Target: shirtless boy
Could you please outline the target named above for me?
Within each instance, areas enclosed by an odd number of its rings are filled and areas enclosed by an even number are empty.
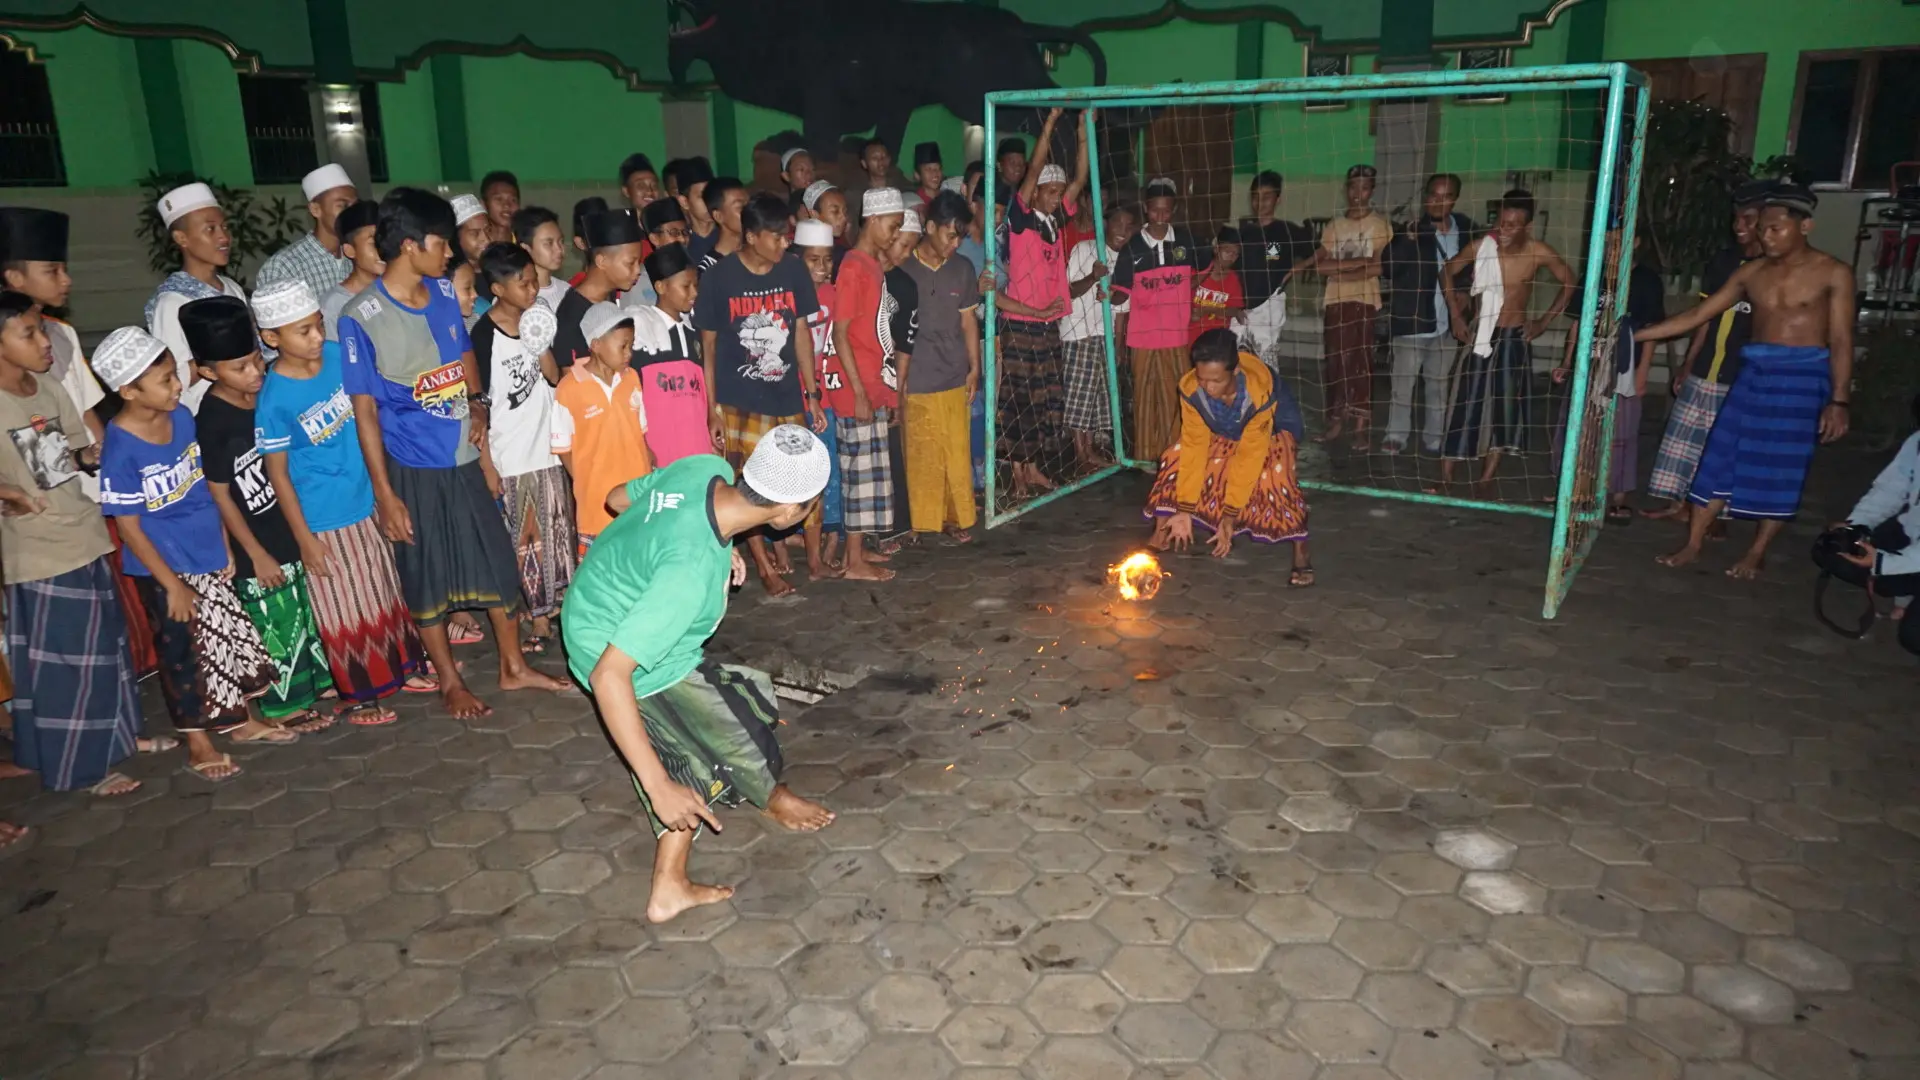
[[[1768,547],[1795,512],[1816,443],[1831,443],[1847,433],[1856,291],[1850,266],[1808,245],[1817,198],[1803,186],[1781,183],[1768,196],[1759,220],[1762,257],[1743,264],[1718,291],[1697,307],[1639,332],[1638,339],[1658,341],[1688,334],[1744,300],[1752,306],[1752,340],[1741,348],[1743,367],[1718,414],[1690,490],[1689,536],[1683,548],[1658,560],[1669,567],[1684,566],[1698,559],[1708,528],[1721,513],[1760,522],[1752,546],[1726,573],[1744,581],[1758,577]]]
[[[1484,461],[1473,492],[1477,497],[1490,497],[1502,452],[1524,450],[1528,413],[1527,388],[1531,373],[1530,345],[1567,306],[1573,294],[1572,272],[1557,250],[1530,235],[1536,202],[1529,192],[1515,188],[1502,197],[1496,227],[1478,244],[1464,246],[1446,264],[1440,277],[1454,338],[1470,347],[1458,361],[1442,450],[1441,486],[1451,485],[1455,462],[1477,459]],[[1479,252],[1489,243],[1498,251],[1499,282],[1486,281],[1484,274],[1474,273],[1473,290],[1479,305],[1476,318],[1469,322],[1458,284],[1460,275],[1474,270]],[[1528,319],[1534,280],[1543,269],[1560,284],[1557,294],[1539,319]]]

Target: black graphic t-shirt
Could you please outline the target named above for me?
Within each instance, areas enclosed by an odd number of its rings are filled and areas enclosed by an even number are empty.
[[[210,393],[203,400],[196,422],[205,475],[209,482],[229,485],[229,495],[244,517],[257,542],[282,565],[299,560],[299,548],[278,506],[277,496],[266,475],[263,458],[257,447],[255,410],[239,408]],[[257,577],[253,563],[236,537],[229,537],[237,578]]]
[[[795,416],[804,411],[794,343],[796,336],[809,333],[805,320],[819,308],[815,290],[804,264],[799,259],[781,258],[764,275],[750,272],[735,253],[726,257],[703,275],[693,317],[695,329],[716,334],[713,392],[717,403],[751,413],[774,416]]]
[[[1311,258],[1317,245],[1317,237],[1305,226],[1279,219],[1263,225],[1252,217],[1241,220],[1239,228],[1241,239],[1241,273],[1245,300],[1249,308],[1257,306],[1279,289],[1296,263]]]
[[[561,299],[555,313],[558,326],[551,347],[551,353],[558,368],[563,371],[588,358],[590,350],[581,330],[581,320],[594,304],[576,289],[571,289]]]

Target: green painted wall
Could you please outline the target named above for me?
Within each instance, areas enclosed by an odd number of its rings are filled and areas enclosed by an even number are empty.
[[[1513,95],[1503,104],[1466,103],[1441,97],[1440,139],[1437,162],[1438,170],[1497,178],[1509,170],[1549,170],[1559,165],[1564,115],[1569,96],[1562,92]],[[1563,19],[1555,27],[1536,32],[1532,45],[1514,51],[1515,66],[1556,65],[1566,63],[1568,38],[1567,20]],[[1444,56],[1452,63],[1453,52]]]
[[[442,178],[432,80],[429,70],[410,72],[406,82],[379,84],[378,93],[390,181],[395,184],[433,185]]]
[[[1608,0],[1605,53],[1609,60],[1653,59],[1718,54],[1767,53],[1768,62],[1756,134],[1755,155],[1761,159],[1784,150],[1791,113],[1800,51],[1920,44],[1920,6],[1896,0]]]
[[[196,171],[230,185],[252,186],[253,174],[245,133],[245,122],[235,70],[226,54],[212,45],[180,39],[174,43],[188,125],[189,142]]]
[[[87,28],[68,31],[35,33],[29,39],[46,59],[46,67],[70,188],[126,187],[153,167],[154,156],[132,39],[103,35]]]
[[[494,168],[509,168],[523,181],[587,181],[615,183],[619,162],[628,154],[640,150],[658,159],[665,147],[659,95],[630,92],[603,67],[587,61],[544,61],[522,56],[465,59],[463,66],[472,164],[478,176]],[[408,83],[429,81],[422,72],[410,73]]]

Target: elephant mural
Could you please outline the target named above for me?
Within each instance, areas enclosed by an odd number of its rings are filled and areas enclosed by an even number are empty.
[[[669,41],[669,68],[675,82],[684,82],[694,61],[705,61],[722,91],[739,101],[800,115],[805,143],[817,158],[832,160],[843,135],[870,130],[898,151],[912,110],[938,104],[970,124],[983,122],[983,96],[990,91],[1052,87],[1041,46],[1070,43],[1089,50],[1097,84],[1106,83],[1106,57],[1090,36],[1074,28],[1029,24],[1013,13],[975,4],[910,0],[674,0],[676,24]],[[1001,117],[1002,125],[1038,131],[1037,119],[1023,109],[1019,118]]]

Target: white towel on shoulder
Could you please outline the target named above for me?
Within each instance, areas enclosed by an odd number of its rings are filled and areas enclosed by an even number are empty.
[[[1492,355],[1492,340],[1504,304],[1504,287],[1497,240],[1491,234],[1481,240],[1474,259],[1471,292],[1478,301],[1473,349],[1474,355],[1484,358]]]

